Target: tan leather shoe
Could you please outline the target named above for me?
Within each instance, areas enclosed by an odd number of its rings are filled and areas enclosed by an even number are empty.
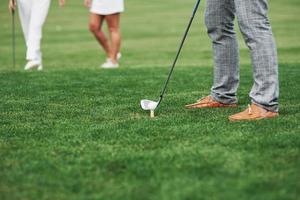
[[[198,100],[197,102],[193,104],[186,105],[184,106],[188,109],[199,108],[211,108],[228,107],[237,107],[237,104],[225,104],[218,102],[211,97],[213,96],[207,96],[203,98]]]
[[[229,120],[232,121],[243,121],[258,120],[272,118],[280,116],[278,112],[272,112],[258,106],[254,104],[250,105],[252,106],[248,105],[248,108],[244,111],[231,116],[229,116]]]

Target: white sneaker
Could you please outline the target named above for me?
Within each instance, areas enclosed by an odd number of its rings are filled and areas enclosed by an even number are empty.
[[[121,59],[122,55],[120,52],[117,54],[117,60],[119,61]]]
[[[119,52],[117,55],[117,59],[118,61],[122,58],[122,54]],[[110,57],[106,58],[106,62],[109,62],[110,58],[108,58]]]
[[[40,64],[37,69],[38,71],[42,71],[43,70],[43,66],[44,65]]]
[[[114,63],[111,61],[112,60],[108,58],[106,62],[101,65],[101,68],[108,69],[118,68],[119,66],[119,64],[118,63]]]
[[[28,61],[24,68],[24,70],[28,71],[29,70],[33,70],[31,69],[37,68],[38,71],[40,71],[44,68],[43,67],[40,61],[33,60],[29,60],[31,61]]]

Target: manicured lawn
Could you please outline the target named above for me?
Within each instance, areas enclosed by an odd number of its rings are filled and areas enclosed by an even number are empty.
[[[239,123],[228,123],[227,116],[245,108],[249,102],[248,93],[252,84],[252,73],[247,49],[241,40],[241,82],[239,92],[240,108],[224,109],[185,110],[182,106],[208,94],[212,80],[212,59],[210,43],[203,25],[203,4],[198,15],[173,77],[165,100],[158,111],[156,119],[150,119],[147,113],[141,110],[138,102],[143,98],[156,99],[168,72],[168,68],[173,58],[192,8],[195,1],[166,0],[162,1],[156,0],[147,1],[127,0],[127,11],[123,16],[123,53],[122,68],[115,70],[102,70],[97,67],[105,59],[103,54],[87,29],[87,12],[82,6],[82,2],[70,1],[66,8],[58,9],[54,0],[44,31],[43,49],[45,72],[26,72],[22,70],[25,52],[22,35],[18,26],[17,45],[17,69],[12,69],[11,62],[10,17],[6,12],[6,6],[0,7],[0,166],[0,199],[6,200],[23,199],[65,199],[142,200],[153,199],[157,200],[206,199],[299,199],[300,193],[300,105],[299,101],[300,71],[300,33],[299,0],[291,0],[284,2],[277,0],[270,1],[272,23],[278,46],[280,65],[281,95],[280,101],[281,107],[280,117],[273,120]],[[6,1],[1,0],[1,5],[6,5]]]

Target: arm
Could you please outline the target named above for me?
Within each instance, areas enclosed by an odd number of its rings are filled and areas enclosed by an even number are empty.
[[[93,0],[84,0],[84,5],[89,8],[91,5],[91,1]]]
[[[9,4],[8,7],[10,11],[11,12],[15,11],[16,7],[16,0],[9,0]]]

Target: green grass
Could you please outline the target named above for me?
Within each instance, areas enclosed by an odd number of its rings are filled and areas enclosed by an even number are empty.
[[[123,54],[122,67],[117,70],[99,70],[98,65],[105,59],[103,54],[87,29],[87,12],[82,6],[82,2],[68,1],[69,5],[63,9],[58,9],[54,0],[44,31],[43,47],[45,71],[28,73],[23,71],[25,49],[20,27],[18,27],[17,44],[17,68],[12,70],[11,61],[10,17],[6,11],[6,1],[0,0],[0,97],[0,199],[6,200],[23,199],[75,199],[132,200],[231,199],[294,199],[300,199],[300,129],[299,125],[300,45],[300,19],[298,12],[300,4],[298,0],[291,0],[284,2],[277,0],[270,1],[270,14],[279,52],[281,89],[281,116],[273,120],[239,123],[229,123],[227,119],[228,115],[238,112],[249,104],[248,93],[252,84],[251,68],[247,50],[240,37],[241,49],[241,83],[239,91],[240,108],[224,109],[185,110],[182,106],[208,93],[212,80],[212,59],[210,43],[203,25],[203,4],[197,17],[169,87],[167,97],[159,110],[155,119],[149,119],[148,113],[142,111],[139,106],[139,100],[143,98],[155,99],[158,95],[190,14],[194,1],[166,0],[162,1],[156,0],[147,1],[127,0],[127,11],[122,18],[123,42]]]

